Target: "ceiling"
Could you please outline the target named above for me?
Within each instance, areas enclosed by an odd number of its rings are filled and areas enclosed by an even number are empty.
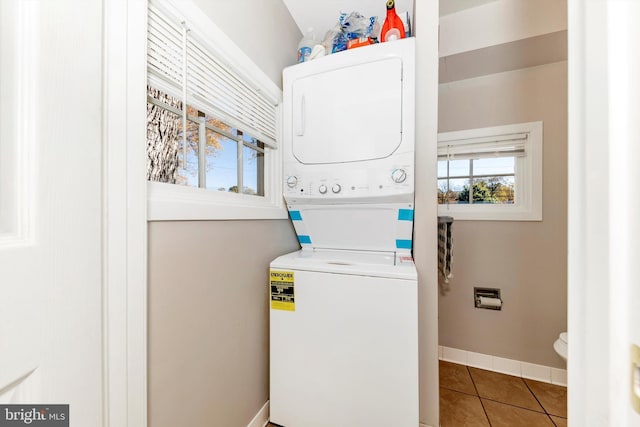
[[[439,0],[439,6],[440,16],[448,15],[454,13],[458,12],[462,10],[468,9],[482,5],[497,0]]]
[[[365,16],[378,16],[382,24],[386,13],[385,0],[282,0],[303,34],[309,28],[313,28],[316,39],[322,39],[327,31],[336,25],[341,12],[351,12],[356,11]],[[440,6],[440,16],[449,14],[488,3],[496,0],[439,0]],[[396,12],[409,11],[412,17],[414,0],[396,0]]]
[[[440,84],[479,76],[566,60],[567,29],[520,40],[512,40],[487,47],[440,58],[439,71]],[[313,28],[316,40],[322,40],[326,32],[337,24],[340,13],[356,11],[366,16],[378,16],[382,22],[386,14],[386,0],[283,0],[301,31],[306,32],[308,28]],[[439,0],[439,9],[441,17],[484,5],[498,0]],[[415,0],[395,0],[397,12],[409,11],[412,17]]]

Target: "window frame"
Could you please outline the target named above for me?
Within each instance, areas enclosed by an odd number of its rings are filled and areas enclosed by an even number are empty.
[[[186,185],[192,187],[197,187],[210,190],[215,191],[208,186],[207,179],[206,163],[207,161],[206,148],[207,132],[213,132],[235,143],[237,163],[236,164],[236,181],[238,189],[244,188],[244,153],[245,149],[251,150],[264,156],[267,145],[256,139],[254,140],[263,145],[247,143],[242,136],[231,133],[207,122],[206,116],[201,116],[204,112],[196,109],[197,117],[191,114],[187,114],[187,122],[197,125],[198,139],[198,145],[197,160],[198,166],[197,185]],[[151,104],[177,116],[182,117],[183,114],[181,110],[149,95],[147,97],[147,104]],[[263,173],[258,181],[255,196],[263,197],[264,189],[264,167],[261,167]],[[236,129],[237,134],[245,135],[243,131]],[[184,170],[184,153],[181,162]],[[230,128],[226,123],[221,122]],[[254,137],[248,133],[245,134],[250,136]]]
[[[151,181],[147,181],[147,198],[148,202],[147,217],[149,221],[192,220],[232,220],[283,219],[287,218],[287,212],[282,195],[282,150],[264,145],[264,196],[219,191]],[[276,142],[281,141],[282,112],[282,91],[242,50],[191,1],[180,1],[179,9],[169,0],[154,0],[150,4],[171,16],[189,23],[190,30],[197,34],[200,40],[208,41],[207,48],[244,79],[249,84],[277,101],[276,114]],[[162,91],[167,89],[154,80],[151,85]]]
[[[488,138],[511,134],[526,133],[528,138],[525,144],[525,156],[516,157],[515,172],[515,187],[516,199],[513,204],[438,204],[438,215],[452,217],[457,220],[532,221],[542,221],[542,181],[543,125],[541,121],[448,132],[438,133],[438,147],[442,147],[457,141],[478,139],[481,143]],[[437,181],[443,178],[437,177]]]

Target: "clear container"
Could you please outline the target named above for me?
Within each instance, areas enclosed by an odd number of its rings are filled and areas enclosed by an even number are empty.
[[[314,35],[313,28],[309,28],[301,40],[298,45],[298,63],[307,62],[308,58],[311,53],[313,48],[316,43]]]

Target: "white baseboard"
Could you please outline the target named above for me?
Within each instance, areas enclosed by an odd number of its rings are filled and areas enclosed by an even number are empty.
[[[442,360],[487,370],[539,381],[563,386],[567,387],[567,370],[540,365],[478,353],[441,346],[439,346],[439,359]]]
[[[267,401],[251,421],[247,427],[265,427],[269,420],[269,401]]]

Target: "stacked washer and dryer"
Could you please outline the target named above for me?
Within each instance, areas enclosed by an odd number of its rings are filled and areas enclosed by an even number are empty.
[[[270,421],[288,427],[418,427],[418,330],[417,273],[412,257],[412,235],[414,211],[415,40],[409,38],[365,47],[289,67],[283,71],[283,113],[284,197],[302,249],[275,259],[270,265]]]

